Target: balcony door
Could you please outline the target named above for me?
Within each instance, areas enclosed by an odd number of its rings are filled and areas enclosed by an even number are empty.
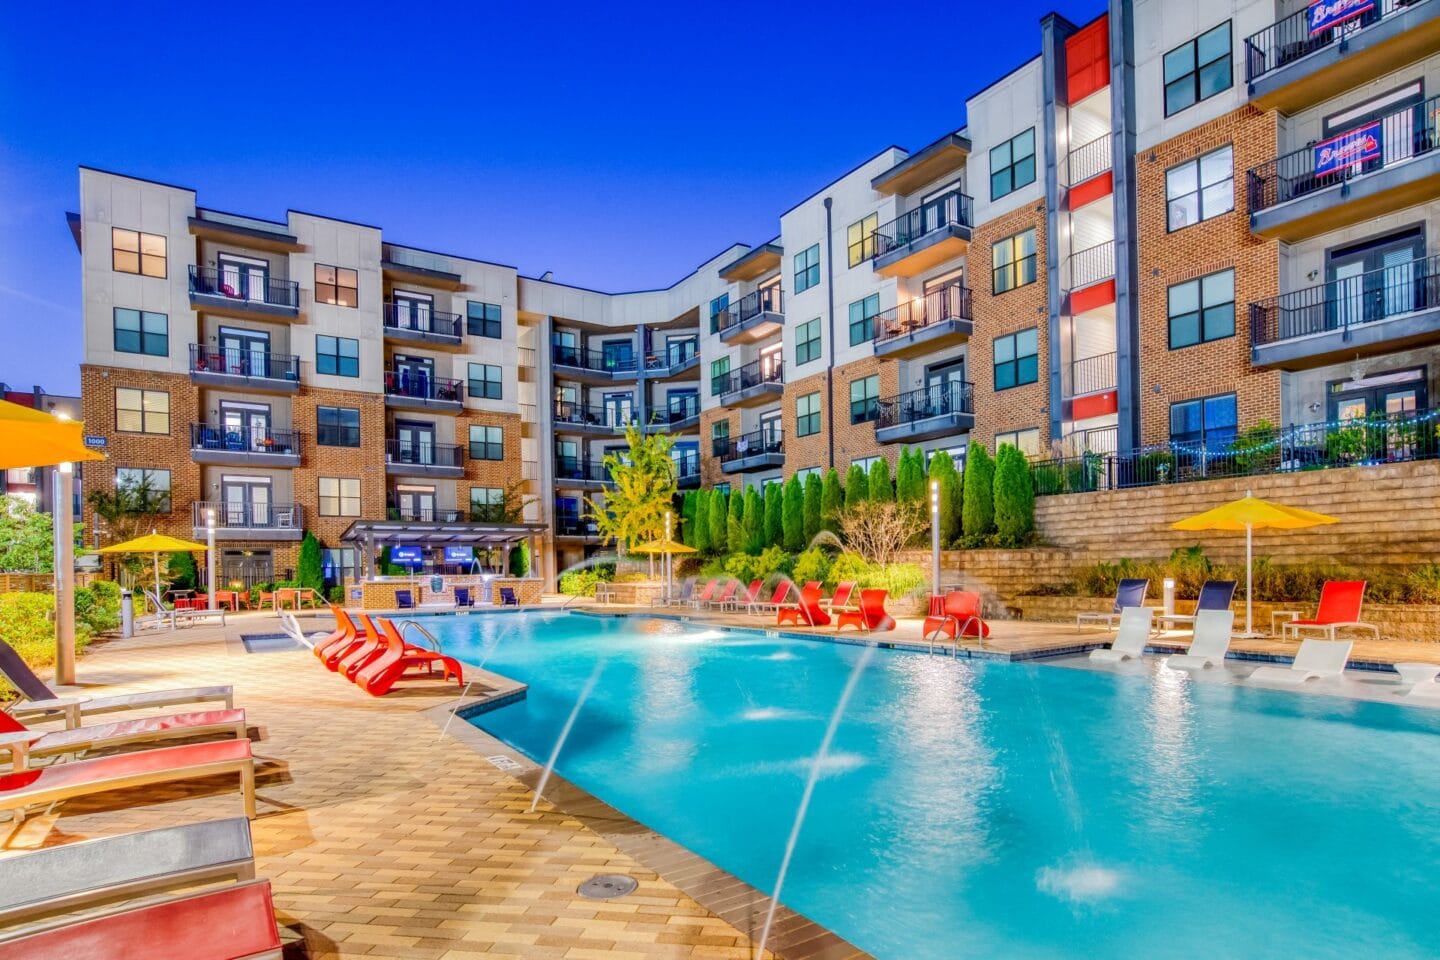
[[[1376,121],[1380,122],[1381,155],[1377,157],[1351,165],[1349,173],[1353,176],[1411,157],[1432,147],[1419,133],[1425,131],[1428,121],[1423,111],[1425,99],[1423,78],[1323,118],[1323,137],[1329,138],[1362,128]]]
[[[227,253],[220,253],[217,257],[217,263],[221,293],[228,297],[265,302],[270,269],[268,261]]]
[[[392,304],[395,325],[400,328],[427,331],[432,330],[433,304],[433,296],[407,291],[395,290],[392,294]]]
[[[395,353],[393,360],[394,389],[406,396],[428,398],[433,395],[434,375],[433,369],[434,361],[429,358],[411,357]]]
[[[764,415],[760,419],[760,434],[762,446],[762,450],[751,453],[771,453],[778,452],[782,449],[783,433],[781,413],[776,412]]]
[[[692,388],[672,389],[667,392],[667,401],[668,421],[672,423],[697,416],[699,412],[699,398],[698,391]]]
[[[267,478],[228,475],[221,478],[222,506],[227,527],[267,527],[271,525],[272,493],[271,480]]]
[[[772,382],[778,378],[782,369],[783,353],[783,346],[778,344],[761,351],[760,359],[761,382]]]
[[[397,457],[399,463],[431,465],[435,464],[436,446],[435,428],[433,424],[401,421],[396,421]]]
[[[633,368],[635,359],[633,341],[629,339],[623,340],[611,340],[603,342],[602,347],[603,362],[605,370],[624,370]]]
[[[270,347],[269,335],[266,333],[234,328],[220,327],[219,340],[225,372],[251,376],[267,376]]]
[[[434,521],[436,514],[436,501],[435,488],[431,486],[396,485],[396,504],[401,520],[414,521]]]
[[[219,407],[220,424],[226,449],[246,449],[256,452],[268,452],[271,447],[272,413],[268,405],[230,401],[221,401]]]
[[[1354,245],[1330,252],[1327,264],[1327,281],[1331,288],[1327,299],[1333,306],[1327,324],[1332,330],[1414,311],[1424,306],[1425,280],[1425,251],[1423,230],[1415,229]]]
[[[604,425],[611,427],[623,427],[629,424],[634,418],[634,401],[633,394],[629,391],[618,393],[605,393],[603,399]]]

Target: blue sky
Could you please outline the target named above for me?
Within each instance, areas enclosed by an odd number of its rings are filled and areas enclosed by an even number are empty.
[[[668,285],[729,244],[773,237],[782,211],[887,144],[916,148],[964,122],[964,98],[1038,52],[1040,17],[1053,9],[1081,24],[1100,12],[1101,3],[1013,1],[990,9],[927,1],[907,4],[671,3],[662,4],[308,3],[222,5],[48,3],[10,4],[0,36],[0,327],[5,333],[0,380],[25,388],[36,382],[57,393],[77,391],[80,350],[80,264],[63,217],[78,201],[78,165],[85,164],[195,188],[201,205],[279,220],[290,207],[382,226],[389,240],[514,265],[529,276],[553,269],[557,280],[614,291]]]

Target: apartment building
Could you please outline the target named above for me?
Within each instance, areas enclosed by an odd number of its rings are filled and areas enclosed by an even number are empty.
[[[0,496],[14,496],[24,499],[39,512],[52,513],[54,509],[54,467],[27,467],[0,470]],[[0,382],[0,400],[60,415],[70,419],[80,419],[80,397],[52,394],[37,385],[28,390],[22,390]],[[78,505],[83,498],[83,464],[77,464],[73,483],[74,497],[72,512],[77,520],[80,516]]]

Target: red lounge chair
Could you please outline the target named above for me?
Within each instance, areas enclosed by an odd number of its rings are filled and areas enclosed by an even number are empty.
[[[737,597],[728,605],[738,610],[742,605],[748,611],[753,611],[764,582],[759,578],[753,580],[742,597]]]
[[[1360,621],[1364,593],[1368,582],[1362,581],[1326,581],[1322,586],[1316,616],[1310,619],[1294,619],[1282,624],[1282,637],[1299,639],[1302,629],[1323,632],[1329,640],[1334,640],[1339,629],[1346,628],[1370,631],[1378,641],[1380,635],[1378,626]]]
[[[868,631],[888,631],[895,629],[896,623],[885,611],[884,604],[887,597],[887,591],[883,589],[866,589],[861,591],[859,609],[841,611],[836,621],[837,632],[847,624]]]
[[[85,919],[11,939],[0,938],[0,955],[9,960],[51,960],[61,957],[78,960],[144,960],[162,955],[169,960],[281,960],[282,955],[269,881],[259,880]]]
[[[943,596],[931,596],[930,601],[930,614],[923,623],[922,636],[927,639],[942,635],[953,640],[958,636],[986,638],[990,635],[989,625],[981,618],[981,598],[978,593],[963,591],[949,591]]]
[[[805,625],[816,627],[828,625],[831,621],[829,615],[820,606],[821,591],[817,582],[815,585],[807,584],[801,591],[798,605],[780,607],[777,612],[777,626],[785,624]]]
[[[383,632],[368,614],[360,614],[359,619],[364,628],[364,639],[341,658],[336,670],[348,679],[353,681],[358,671],[381,655],[387,647]]]
[[[343,652],[358,641],[360,631],[349,614],[336,605],[331,605],[330,609],[336,620],[336,629],[327,637],[314,644],[313,651],[318,659],[325,662]]]
[[[80,755],[92,750],[123,746],[128,744],[171,739],[180,739],[228,734],[237,739],[245,738],[247,730],[244,710],[236,709],[185,713],[166,716],[155,716],[52,731],[33,730],[0,710],[0,734],[35,734],[25,751],[29,758],[70,754]]]
[[[719,582],[718,580],[713,579],[708,581],[700,593],[694,596],[690,602],[693,607],[697,609],[709,603]]]
[[[737,580],[731,579],[726,582],[724,587],[719,594],[709,601],[707,605],[712,608],[717,607],[723,609],[733,602],[734,596],[739,584]]]
[[[855,582],[849,581],[838,584],[834,594],[830,599],[821,602],[828,606],[830,612],[835,613],[839,610],[848,607],[852,595],[856,586]]]
[[[792,581],[784,580],[777,585],[769,600],[763,602],[757,601],[751,604],[750,613],[762,613],[778,611],[787,601],[793,585]]]
[[[463,675],[459,663],[453,659],[436,652],[407,645],[390,619],[380,619],[379,624],[384,636],[385,649],[380,655],[358,671],[353,679],[360,688],[374,696],[385,695],[409,669],[423,666],[429,674],[437,662],[442,666],[446,680],[453,678],[463,688]]]

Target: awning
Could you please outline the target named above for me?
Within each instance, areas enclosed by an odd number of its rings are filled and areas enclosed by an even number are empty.
[[[354,521],[341,537],[341,542],[365,544],[369,540],[380,546],[393,544],[442,546],[453,545],[493,546],[518,543],[542,536],[549,528],[543,524],[517,523],[507,524],[431,521],[362,520]]]

